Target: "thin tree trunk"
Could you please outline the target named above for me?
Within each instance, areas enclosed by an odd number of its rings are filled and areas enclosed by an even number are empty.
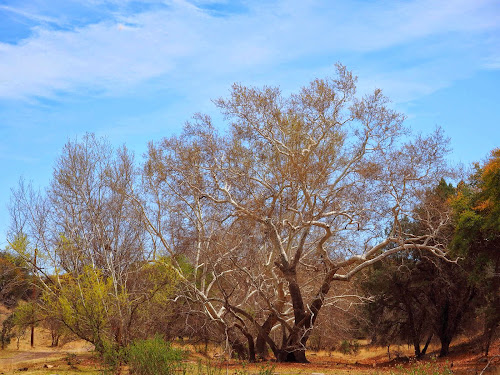
[[[411,305],[407,300],[408,299],[404,298],[404,303],[407,311],[411,334],[411,338],[414,349],[414,351],[416,358],[420,358],[422,355],[420,348],[420,338],[416,329],[412,306]]]
[[[425,355],[429,345],[432,339],[433,335],[433,333],[431,333],[428,338],[423,349],[421,353],[422,356]]]
[[[485,356],[489,356],[489,350],[497,328],[500,322],[500,312],[498,308],[500,304],[500,297],[499,286],[500,282],[498,277],[493,278],[493,283],[492,288],[494,295],[493,301],[488,304],[486,311],[485,322],[485,326],[483,335],[484,345],[484,350]],[[495,268],[495,274],[498,275],[500,270],[500,257],[497,257]]]

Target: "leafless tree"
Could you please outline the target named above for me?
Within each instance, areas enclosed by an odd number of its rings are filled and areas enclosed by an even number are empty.
[[[132,155],[125,147],[115,150],[106,141],[89,133],[78,140],[68,142],[56,162],[53,177],[47,189],[37,191],[32,186],[21,181],[17,189],[13,190],[11,205],[11,240],[26,234],[31,244],[27,249],[15,249],[33,266],[47,297],[45,301],[48,316],[61,320],[75,335],[95,343],[100,351],[104,339],[114,341],[119,345],[125,345],[130,341],[133,329],[138,328],[132,323],[140,315],[139,311],[159,288],[157,284],[168,289],[164,284],[170,281],[164,274],[153,280],[149,277],[157,272],[149,268],[145,277],[145,270],[149,256],[142,219],[127,197],[126,192],[133,190],[137,176]],[[106,314],[100,316],[104,321],[97,319],[98,306],[88,306],[92,303],[99,303]],[[66,307],[58,304],[62,297],[66,298]],[[102,300],[93,298],[102,294]],[[103,336],[94,336],[98,330]],[[104,295],[99,288],[107,290]],[[82,316],[72,318],[70,314]],[[73,288],[80,293],[72,293]]]
[[[298,93],[285,97],[278,88],[250,88],[235,84],[228,99],[220,99],[215,102],[229,122],[229,130],[220,135],[209,116],[196,115],[182,135],[151,144],[143,176],[143,195],[129,195],[146,222],[155,250],[159,253],[167,253],[175,260],[174,267],[186,286],[186,296],[199,301],[210,318],[219,324],[233,348],[240,354],[254,360],[255,350],[265,352],[268,345],[278,361],[306,361],[306,347],[320,310],[328,301],[332,282],[350,280],[356,273],[389,255],[405,249],[422,249],[444,257],[446,248],[438,241],[443,222],[430,222],[425,233],[405,233],[400,223],[403,218],[415,214],[414,208],[424,190],[439,180],[447,172],[443,157],[447,151],[447,142],[439,130],[428,136],[413,136],[403,125],[404,117],[390,108],[388,100],[379,90],[360,98],[356,96],[356,79],[343,65],[338,65],[336,78],[313,81]],[[194,269],[187,273],[179,259],[187,259]]]

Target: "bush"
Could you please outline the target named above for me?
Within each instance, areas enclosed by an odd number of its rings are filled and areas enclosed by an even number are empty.
[[[11,314],[4,320],[2,324],[2,328],[0,332],[0,337],[1,349],[4,350],[6,346],[10,343],[11,339],[15,336],[13,332],[14,324],[14,314]]]
[[[340,345],[339,351],[343,354],[345,355],[352,354],[356,355],[359,353],[360,349],[360,345],[358,341],[356,340],[351,341],[343,340]]]
[[[130,374],[143,375],[167,375],[181,372],[185,372],[185,367],[181,360],[184,358],[184,352],[179,349],[172,348],[170,344],[157,335],[155,338],[137,341],[130,345],[127,352],[127,357],[130,370]]]
[[[117,372],[122,364],[127,361],[127,352],[126,348],[121,348],[108,341],[103,341],[101,348],[100,354],[104,364],[106,367],[102,374],[113,374]]]

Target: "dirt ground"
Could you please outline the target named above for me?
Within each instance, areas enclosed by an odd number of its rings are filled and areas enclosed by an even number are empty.
[[[197,367],[198,362],[220,367],[218,374],[259,374],[275,365],[273,373],[283,375],[322,375],[336,374],[343,375],[381,374],[432,374],[436,369],[449,368],[453,374],[462,375],[480,374],[489,362],[479,352],[477,342],[463,338],[455,341],[449,356],[443,359],[437,358],[438,345],[433,345],[425,359],[417,363],[411,360],[411,348],[401,346],[390,348],[391,361],[388,356],[387,348],[377,348],[365,346],[355,355],[346,355],[336,352],[308,352],[309,364],[276,364],[271,362],[250,364],[234,361],[222,361],[219,351],[213,350],[206,355],[200,354],[201,349],[187,344],[182,344],[183,349],[190,353],[187,360],[188,374],[199,374]],[[38,328],[35,337],[35,348],[30,348],[28,336],[19,341],[19,350],[15,339],[6,350],[0,352],[0,374],[54,375],[101,374],[102,366],[92,352],[92,347],[87,343],[80,341],[68,342],[58,348],[50,348],[50,334]],[[500,340],[493,345],[490,356],[491,362],[483,375],[500,374]],[[128,373],[125,368],[120,374],[124,375]]]

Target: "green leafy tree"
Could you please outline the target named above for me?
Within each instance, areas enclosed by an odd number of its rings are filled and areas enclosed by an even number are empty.
[[[394,343],[409,342],[413,347],[416,358],[425,354],[432,335],[432,328],[429,315],[425,305],[425,298],[424,293],[429,290],[422,287],[422,280],[418,274],[416,259],[411,254],[405,253],[389,257],[366,272],[361,283],[361,290],[372,300],[365,305],[364,313],[360,321],[362,330],[371,337],[373,343],[388,346]]]
[[[111,280],[103,276],[99,269],[88,266],[83,268],[82,273],[76,277],[69,274],[60,277],[60,285],[50,290],[44,290],[42,307],[47,314],[61,321],[76,336],[93,344],[98,352],[103,352],[106,344],[113,341],[111,336],[110,321],[111,316],[115,312],[112,308],[113,302],[113,290]]]
[[[59,281],[50,289],[45,289],[40,307],[43,311],[42,316],[46,319],[50,319],[52,323],[59,322],[68,330],[78,337],[93,344],[98,352],[103,354],[112,347],[117,348],[127,346],[130,342],[130,338],[143,338],[152,333],[148,329],[150,323],[156,319],[157,315],[150,315],[152,311],[159,311],[159,306],[165,311],[174,292],[176,284],[175,275],[171,273],[168,259],[159,259],[156,263],[143,265],[136,276],[137,280],[129,279],[131,286],[125,290],[115,291],[112,278],[103,274],[100,269],[90,266],[84,267],[81,273],[76,276],[65,274],[58,277]],[[128,321],[122,322],[120,315],[120,311],[131,311]],[[118,327],[125,322],[126,331],[122,332]]]
[[[452,203],[455,210],[456,233],[451,245],[456,255],[461,256],[471,263],[470,279],[476,286],[481,293],[484,300],[484,351],[488,354],[490,346],[500,321],[500,294],[500,241],[500,149],[496,149],[491,152],[490,158],[483,165],[475,164],[475,172],[468,183],[463,182],[459,184],[457,193]]]
[[[40,300],[30,300],[26,302],[19,304],[14,311],[14,323],[16,327],[17,335],[18,339],[23,336],[28,328],[33,329],[39,325],[43,318],[39,312],[38,305]]]
[[[433,335],[437,336],[441,343],[440,356],[448,355],[451,340],[456,336],[472,314],[474,301],[477,296],[477,289],[469,280],[468,271],[472,265],[470,259],[460,259],[455,262],[411,248],[408,251],[393,255],[366,273],[361,285],[366,294],[374,299],[366,307],[369,324],[368,328],[379,343],[389,344],[392,338],[402,340],[412,343],[416,357],[424,356]],[[438,186],[426,193],[422,203],[415,209],[415,220],[401,222],[404,232],[423,233],[427,227],[432,228],[452,213],[448,202],[455,194],[454,187],[442,180]],[[442,231],[438,239],[443,244],[447,244],[453,239],[454,231],[451,221]]]

